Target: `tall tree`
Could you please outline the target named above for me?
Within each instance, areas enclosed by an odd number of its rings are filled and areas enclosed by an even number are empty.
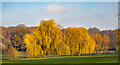
[[[33,39],[29,39],[35,43],[31,43],[34,45],[38,45],[42,48],[43,51],[43,55],[50,55],[50,54],[54,55],[60,53],[58,52],[59,48],[59,47],[62,42],[62,33],[60,29],[60,28],[57,27],[55,22],[52,18],[52,20],[41,20],[40,26],[35,27],[35,29],[33,31],[32,36],[29,36],[35,38]],[[30,44],[26,41],[25,43],[29,45]],[[28,37],[25,37],[26,40]],[[34,48],[36,46],[32,47]],[[29,49],[28,46],[27,49]]]
[[[80,27],[78,28],[74,27],[70,27],[65,29],[64,30],[64,41],[66,45],[70,47],[70,50],[71,54],[82,54],[89,53],[90,37],[87,29]]]

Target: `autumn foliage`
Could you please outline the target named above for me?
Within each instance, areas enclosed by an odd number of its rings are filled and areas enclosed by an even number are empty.
[[[119,51],[120,47],[120,29],[118,29],[114,30],[114,32],[115,39],[114,40],[116,41],[114,42],[116,46],[116,51]]]
[[[24,42],[26,43],[27,51],[28,52],[30,56],[35,56],[50,55],[64,55],[83,54],[88,53],[86,54],[93,53],[94,53],[96,43],[95,43],[94,39],[93,39],[90,37],[87,29],[80,27],[79,28],[73,27],[68,28],[64,29],[64,32],[61,31],[60,28],[57,27],[55,21],[53,20],[42,20],[40,24],[40,26],[36,26],[34,30],[33,29],[33,33],[29,34],[26,34],[24,37]]]
[[[55,55],[59,53],[59,47],[62,42],[62,33],[60,29],[60,27],[59,29],[56,25],[55,27],[55,23],[54,20],[50,20],[46,21],[42,20],[40,24],[40,26],[36,26],[36,28],[32,31],[34,32],[30,34],[26,34],[25,37],[24,37],[27,48],[27,52],[32,56],[47,55],[51,55],[49,54]]]
[[[12,60],[17,58],[17,52],[16,48],[15,48],[12,46],[11,46],[8,51],[9,54],[11,59],[12,59]]]
[[[90,37],[87,29],[80,27],[79,28],[73,27],[68,27],[70,28],[66,28],[64,31],[64,42],[70,49],[70,53],[75,54],[81,54],[90,53],[90,50],[92,54],[93,53],[92,50],[94,51],[95,43],[93,39],[92,38],[92,41]],[[93,45],[93,49],[92,47],[91,49],[92,46],[90,46],[91,42]]]
[[[101,45],[103,41],[102,35],[101,35],[97,33],[96,34],[92,34],[91,37],[95,40],[96,44],[95,50],[101,50],[102,49]]]
[[[88,30],[82,27],[73,27],[63,28],[62,30],[62,26],[55,23],[55,20],[51,19],[52,20],[41,20],[39,26],[31,27],[27,27],[19,25],[15,27],[2,27],[2,35],[0,35],[0,36],[2,39],[2,45],[4,46],[3,50],[5,50],[9,49],[9,46],[12,46],[9,51],[11,50],[12,51],[14,56],[15,56],[16,52],[12,50],[11,49],[17,50],[20,51],[26,51],[30,57],[37,56],[42,56],[42,57],[46,55],[75,55],[88,54],[92,54],[96,52],[97,51],[108,51],[110,49],[114,48],[113,44],[118,50],[119,37],[118,39],[119,34],[119,30],[117,30],[117,29],[113,31],[109,30],[100,31],[99,29],[95,28],[91,28]],[[17,57],[15,57],[13,57],[12,54],[10,54],[13,59]]]

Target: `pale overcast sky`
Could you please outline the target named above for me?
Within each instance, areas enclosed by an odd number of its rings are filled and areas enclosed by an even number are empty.
[[[44,19],[44,20],[49,19],[55,19],[56,23],[57,23],[63,26],[64,27],[84,27],[88,29],[89,28],[93,27],[97,27],[102,30],[109,29],[114,29],[118,28],[117,11],[118,13],[118,3],[116,2],[3,2],[2,5],[2,26],[14,26],[20,24],[24,24],[28,26],[38,26],[41,20]]]

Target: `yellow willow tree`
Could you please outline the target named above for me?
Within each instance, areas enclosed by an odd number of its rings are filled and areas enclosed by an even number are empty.
[[[103,37],[103,41],[102,48],[105,52],[106,51],[109,49],[110,45],[110,40],[109,36],[104,34]]]
[[[96,51],[100,51],[102,49],[101,46],[101,45],[103,41],[102,35],[97,33],[96,34],[92,34],[91,37],[92,38],[95,40],[96,44],[95,49]]]
[[[42,56],[43,55],[43,51],[40,44],[39,46],[36,41],[38,40],[35,39],[35,35],[32,33],[30,34],[26,34],[24,37],[24,41],[26,44],[26,49],[27,47],[26,52],[27,52],[29,57],[38,56]]]
[[[64,41],[66,45],[70,47],[70,53],[75,54],[82,54],[89,53],[89,46],[90,40],[89,42],[90,38],[90,37],[87,29],[80,27],[78,28],[74,27],[71,27],[64,29]]]
[[[62,42],[62,33],[60,29],[60,28],[57,27],[55,22],[52,18],[52,20],[41,20],[40,26],[36,26],[35,29],[34,29],[32,34],[27,34],[25,37],[25,41],[27,48],[27,49],[32,56],[41,55],[52,55],[50,54],[54,55],[59,53],[59,47]],[[31,43],[31,47],[30,45]],[[33,51],[30,51],[31,50]],[[31,54],[32,53],[34,54]]]

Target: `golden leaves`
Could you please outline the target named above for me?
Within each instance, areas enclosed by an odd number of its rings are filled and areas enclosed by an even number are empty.
[[[64,29],[64,41],[66,44],[67,45],[72,49],[70,50],[72,53],[73,54],[77,53],[78,54],[85,53],[89,53],[89,46],[90,44],[88,43],[91,43],[90,38],[89,40],[90,37],[87,29],[86,29],[82,27],[77,27],[79,28],[75,27],[71,27]],[[93,48],[95,48],[94,45]],[[94,49],[93,50],[94,52]]]
[[[16,58],[17,58],[17,52],[16,47],[15,49],[12,45],[8,51],[9,54],[12,60]]]
[[[55,25],[55,21],[53,20],[42,20],[40,24],[40,26],[38,26],[34,29],[32,34],[27,34],[25,38],[25,42],[27,45],[26,44],[27,48],[28,50],[29,48],[28,52],[29,54],[29,50],[31,54],[34,53],[36,53],[31,56],[43,55],[50,54],[50,53],[53,54],[55,54],[51,52],[55,52],[58,53],[58,49],[60,45],[62,38],[62,33],[60,29],[56,26]],[[43,52],[36,51],[36,49],[35,51],[36,47],[41,49],[42,50],[39,50]],[[37,43],[39,45],[36,45],[36,42],[38,40],[40,41],[38,42]],[[33,48],[33,52],[30,51],[31,48]],[[37,40],[35,41],[33,40]],[[31,43],[31,47],[30,45]],[[36,46],[40,46],[38,47]]]

